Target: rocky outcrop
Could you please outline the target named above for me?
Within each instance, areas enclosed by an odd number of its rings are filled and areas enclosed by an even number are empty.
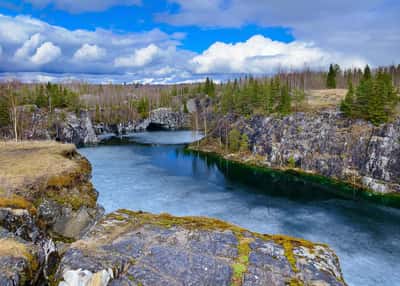
[[[217,220],[197,217],[174,217],[166,214],[158,215],[123,210],[108,215],[89,232],[83,239],[72,244],[62,258],[55,278],[62,286],[83,285],[133,285],[245,285],[249,286],[266,285],[345,285],[337,257],[327,246],[287,237],[256,234]]]
[[[55,131],[55,139],[62,142],[75,144],[76,146],[93,145],[97,144],[99,141],[97,137],[90,118],[89,113],[85,111],[81,111],[79,116],[71,112],[67,113],[62,116],[58,116],[58,120],[54,123]]]
[[[249,138],[250,148],[252,152],[251,156],[257,156],[265,166],[281,169],[292,168],[348,182],[357,186],[368,189],[378,193],[400,193],[400,118],[393,122],[377,127],[364,121],[344,118],[340,112],[334,111],[325,111],[316,114],[306,113],[298,113],[281,118],[277,117],[254,117],[248,120],[243,118],[227,117],[222,120],[214,133],[215,137],[219,136],[221,130],[236,128],[243,134],[247,134]]]
[[[182,112],[174,111],[170,108],[161,108],[152,110],[149,114],[148,118],[136,121],[131,121],[123,123],[113,124],[99,123],[94,126],[95,131],[99,138],[101,139],[105,138],[106,139],[113,136],[122,136],[131,133],[144,131],[149,130],[174,130],[190,128],[191,116]]]
[[[50,142],[29,142],[20,144],[12,143],[3,143],[0,147],[0,165],[0,223],[9,229],[25,239],[36,240],[41,230],[45,232],[64,239],[76,239],[82,236],[88,229],[103,213],[103,209],[97,205],[97,193],[90,182],[91,172],[91,167],[88,161],[79,155],[73,145],[58,144]]]
[[[148,120],[150,125],[152,124],[159,127],[159,128],[171,130],[186,128],[190,125],[190,117],[182,112],[175,112],[170,108],[160,108],[150,112]]]

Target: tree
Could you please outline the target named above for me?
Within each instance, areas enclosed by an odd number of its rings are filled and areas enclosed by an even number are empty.
[[[228,138],[228,142],[229,150],[232,152],[236,152],[240,150],[241,137],[240,132],[236,129],[232,129],[229,133]]]
[[[278,110],[278,112],[282,115],[288,115],[291,111],[291,98],[287,84],[285,85],[283,85],[281,89],[281,95],[279,99]]]
[[[349,83],[348,91],[345,97],[341,102],[340,108],[343,113],[348,117],[353,117],[354,115],[354,102],[355,104],[354,90],[353,85],[351,81],[349,81],[348,85]]]
[[[10,122],[9,105],[8,97],[5,94],[1,93],[0,96],[0,127],[4,127],[8,126],[11,122]]]
[[[249,149],[249,139],[247,134],[243,134],[241,137],[240,144],[240,151],[243,152],[247,152]]]
[[[331,64],[329,68],[329,71],[327,76],[327,80],[326,84],[327,88],[331,89],[335,89],[336,87],[336,82],[337,68],[336,70],[333,64]]]
[[[13,126],[14,139],[17,143],[18,139],[18,120],[19,114],[18,110],[19,100],[19,96],[17,92],[18,83],[14,81],[13,82],[9,82],[7,83],[7,87],[5,93],[5,95],[7,99],[9,109],[10,121],[11,121]]]

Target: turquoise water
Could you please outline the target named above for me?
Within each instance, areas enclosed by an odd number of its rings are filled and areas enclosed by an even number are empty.
[[[184,152],[184,145],[161,145],[164,141],[173,144],[194,140],[193,133],[186,132],[159,132],[136,134],[131,139],[141,143],[155,143],[150,145],[136,144],[115,145],[80,149],[81,153],[89,159],[93,166],[93,183],[100,194],[99,201],[109,212],[122,208],[146,211],[156,213],[166,212],[176,215],[199,215],[219,218],[257,232],[290,235],[328,244],[338,253],[346,282],[350,285],[400,285],[400,210],[356,201],[343,199],[324,186],[283,174],[272,172],[267,173],[243,167],[210,157]]]

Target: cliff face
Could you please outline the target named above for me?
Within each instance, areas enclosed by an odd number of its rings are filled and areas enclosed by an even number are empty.
[[[282,118],[272,117],[255,117],[249,120],[242,118],[226,118],[224,124],[230,128],[236,128],[249,137],[250,145],[253,155],[261,156],[264,165],[275,168],[296,168],[309,172],[345,181],[381,193],[400,193],[400,118],[394,122],[377,127],[363,121],[346,119],[339,112],[331,111],[326,111],[317,114],[299,113]],[[225,128],[221,122],[220,128],[213,135],[218,136],[218,131]]]
[[[102,217],[102,207],[97,205],[97,194],[90,182],[90,163],[78,154],[74,146],[49,142],[0,143],[0,285],[55,285],[66,286],[147,285],[312,285],[344,285],[338,259],[328,246],[283,236],[257,234],[218,220],[196,217],[174,217],[166,214],[158,215],[122,210]]]
[[[191,127],[191,115],[180,111],[175,111],[170,108],[161,108],[152,110],[147,118],[141,120],[125,122],[113,123],[101,122],[93,125],[90,112],[80,110],[79,114],[70,111],[57,109],[50,115],[47,111],[40,109],[35,106],[21,106],[20,111],[20,122],[21,130],[19,136],[22,140],[55,140],[66,143],[71,143],[79,146],[95,145],[102,141],[111,137],[122,136],[130,133],[144,131],[152,129],[159,130],[170,130],[187,129]],[[12,139],[12,128],[0,127],[0,137],[6,139]]]

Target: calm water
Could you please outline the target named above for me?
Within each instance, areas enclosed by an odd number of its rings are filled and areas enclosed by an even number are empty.
[[[152,145],[137,144],[108,146],[81,149],[80,152],[90,160],[93,166],[93,181],[100,194],[99,201],[109,212],[122,208],[146,211],[156,213],[166,212],[176,215],[196,215],[216,217],[258,232],[290,235],[328,244],[335,250],[339,257],[346,282],[351,286],[382,285],[394,286],[400,284],[400,210],[383,207],[365,203],[344,200],[326,191],[324,187],[285,175],[273,173],[262,173],[208,157],[186,153],[182,145],[158,145],[164,142],[172,143],[187,142],[194,138],[191,132],[155,132],[135,135],[133,139],[142,143],[156,143]]]

